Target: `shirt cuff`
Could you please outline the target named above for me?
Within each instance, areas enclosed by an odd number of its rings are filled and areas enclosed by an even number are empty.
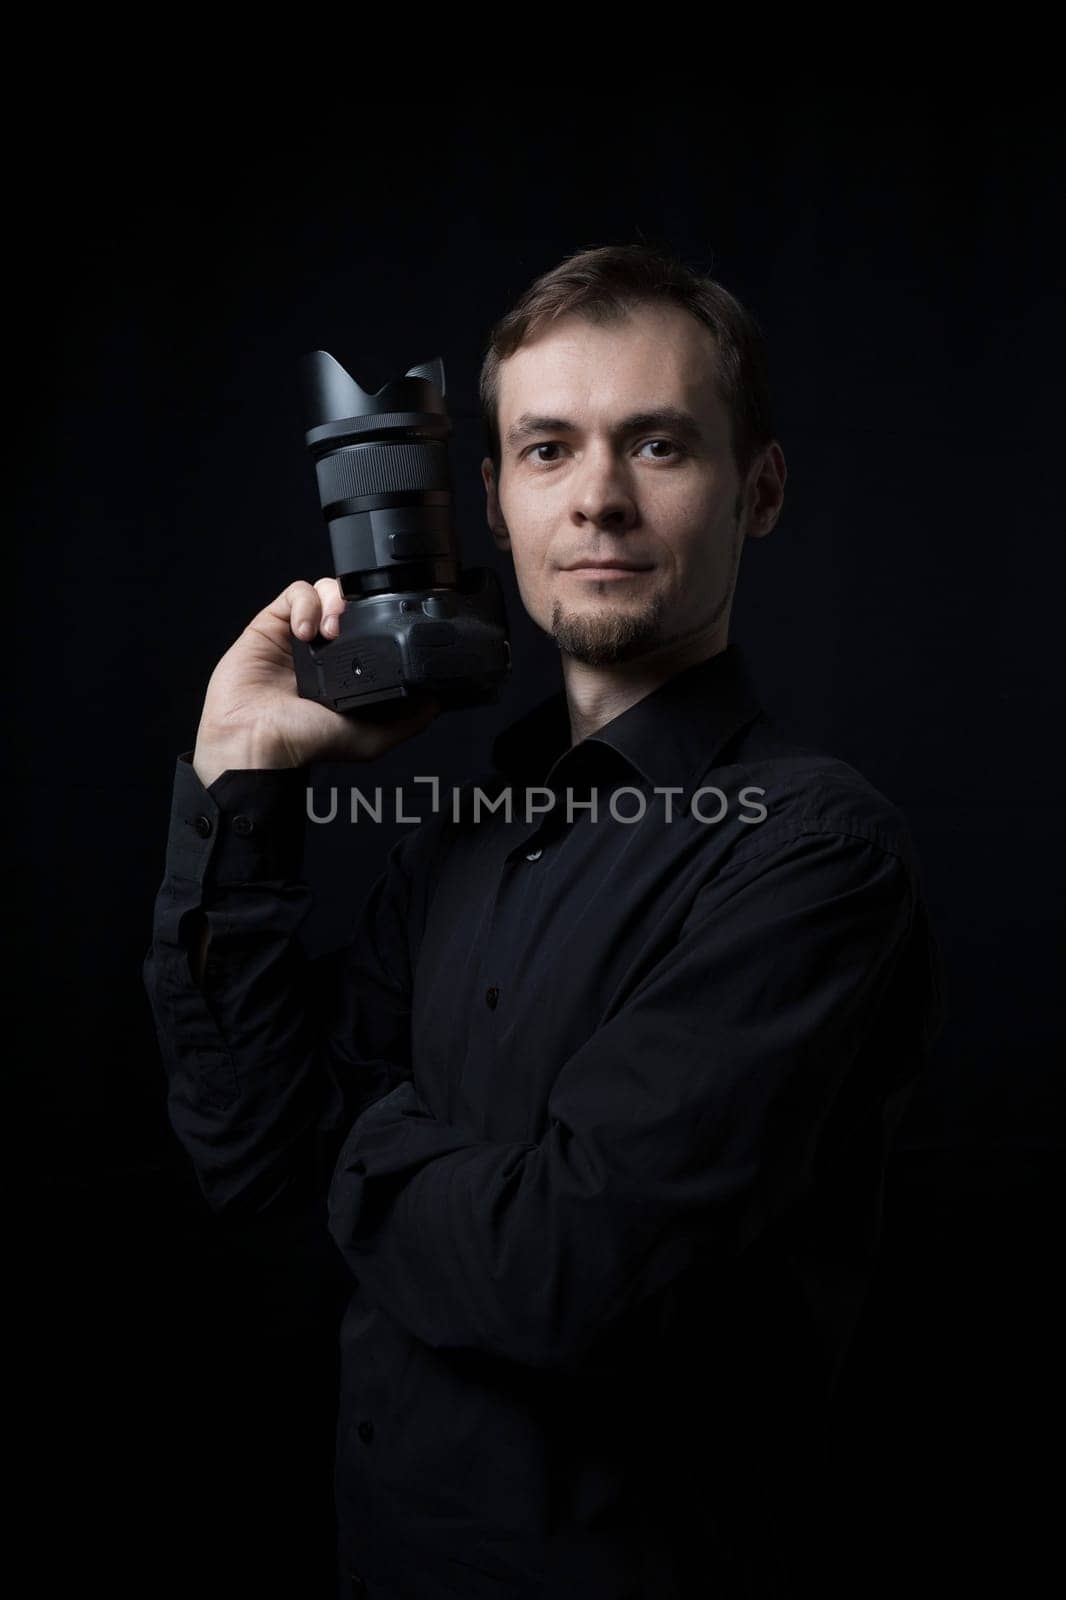
[[[203,884],[243,883],[266,880],[292,880],[300,878],[305,834],[307,768],[298,767],[225,771],[206,789],[194,770],[191,749],[176,758],[167,852],[168,868],[172,875]]]

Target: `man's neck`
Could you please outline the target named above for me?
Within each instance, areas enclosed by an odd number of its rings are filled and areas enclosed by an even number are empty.
[[[605,666],[592,666],[564,654],[562,664],[573,746],[588,737],[678,673],[721,652],[728,643],[727,633],[717,632],[686,641],[683,645],[672,645],[634,660]]]

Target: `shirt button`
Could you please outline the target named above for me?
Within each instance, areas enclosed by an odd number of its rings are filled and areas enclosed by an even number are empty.
[[[495,1009],[497,1004],[500,991],[498,986],[494,985],[488,988],[485,995],[486,1002],[490,1009]]]
[[[373,1423],[369,1420],[363,1420],[359,1422],[357,1430],[360,1438],[365,1444],[369,1444],[372,1440],[374,1435],[374,1430]]]
[[[252,833],[254,829],[254,823],[252,819],[244,815],[236,815],[232,820],[232,828],[235,833],[246,836]]]
[[[213,825],[211,819],[205,815],[201,814],[195,818],[192,825],[195,829],[202,837],[206,837],[211,834]]]
[[[526,860],[532,862],[538,860],[543,853],[543,848],[539,848],[526,853]]]

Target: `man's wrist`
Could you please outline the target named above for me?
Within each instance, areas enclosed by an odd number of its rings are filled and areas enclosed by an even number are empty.
[[[191,764],[198,778],[206,790],[226,771],[292,769],[294,765],[277,743],[251,733],[229,736],[225,740],[197,739]]]

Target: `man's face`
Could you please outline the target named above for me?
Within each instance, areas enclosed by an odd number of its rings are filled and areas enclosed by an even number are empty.
[[[501,364],[498,416],[502,450],[499,482],[494,486],[489,458],[482,463],[491,526],[501,548],[511,549],[521,598],[533,621],[555,637],[562,651],[593,666],[634,659],[655,648],[725,633],[744,529],[734,514],[740,485],[732,453],[730,418],[715,388],[716,347],[711,331],[678,306],[645,304],[621,322],[598,327],[570,314]],[[580,570],[578,563],[626,562],[625,571]]]

